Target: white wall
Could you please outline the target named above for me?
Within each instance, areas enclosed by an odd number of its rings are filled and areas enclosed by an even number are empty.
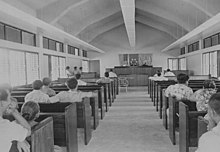
[[[123,25],[108,32],[98,37],[94,40],[92,41],[92,45],[96,46],[106,52],[105,54],[89,53],[89,57],[93,59],[100,59],[100,69],[101,75],[102,77],[105,71],[105,68],[111,68],[109,67],[119,66],[119,54],[126,54],[151,53],[153,54],[152,59],[153,66],[156,67],[160,66],[164,69],[168,68],[167,67],[167,58],[172,57],[174,57],[173,56],[163,53],[160,52],[160,50],[172,42],[174,39],[166,33],[158,31],[158,30],[146,28],[146,26],[142,24],[138,23],[136,23],[136,36],[136,50],[131,50],[129,43],[128,44],[127,34]]]
[[[82,66],[82,62],[81,59],[73,58],[68,58],[70,57],[66,58],[66,66],[70,66],[71,69],[73,69],[76,65],[78,68]]]
[[[191,55],[193,56],[188,56],[186,60],[187,62],[187,69],[191,71],[193,71],[194,75],[202,75],[202,55],[200,52],[199,54]]]

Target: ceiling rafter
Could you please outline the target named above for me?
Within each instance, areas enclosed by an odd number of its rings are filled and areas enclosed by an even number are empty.
[[[198,9],[207,15],[207,16],[211,17],[214,15],[207,10],[197,3],[191,0],[183,0],[181,1],[186,2],[192,5],[196,8]]]
[[[54,24],[55,23],[64,16],[66,15],[64,14],[66,14],[71,10],[78,7],[78,6],[82,5],[90,0],[81,0],[81,1],[70,6],[66,9],[59,15],[50,22],[50,24]]]
[[[90,43],[91,42],[99,36],[111,30],[124,24],[124,21],[120,19],[117,19],[119,20],[115,20],[112,24],[107,24],[103,26],[98,27],[94,29],[93,30],[91,34],[90,32],[90,34],[87,40],[89,40],[86,42]]]
[[[136,9],[139,9],[143,11],[148,12],[152,14],[168,20],[169,21],[171,21],[175,23],[179,26],[183,28],[187,31],[190,31],[195,27],[191,26],[176,16],[174,15],[176,14],[172,14],[167,11],[160,9],[159,9],[154,6],[150,5],[148,5],[142,1],[137,1],[136,4]]]
[[[104,18],[99,19],[95,21],[93,22],[95,23],[90,24],[84,28],[84,29],[80,31],[81,32],[77,34],[77,38],[79,35],[83,35],[84,33],[88,33],[88,31],[92,31],[94,28],[99,27],[105,25],[111,24],[111,22],[115,22],[113,21],[118,20],[118,18],[122,19],[123,22],[123,18],[121,12],[122,11],[118,11],[118,12],[112,14]]]
[[[108,19],[106,18],[111,18],[112,16],[121,14],[121,10],[120,10],[116,8],[112,9],[111,11],[107,12],[107,11],[101,15],[97,17],[98,18],[92,20],[90,23],[91,24],[83,25],[85,26],[81,25],[81,28],[79,30],[78,29],[76,33],[74,33],[74,35],[78,35],[85,30],[86,30],[87,26],[88,28],[89,26],[99,22],[103,22],[101,21]]]
[[[129,41],[131,47],[134,48],[135,46],[136,37],[135,28],[135,0],[120,0],[120,3],[123,16],[126,29]]]
[[[136,16],[136,21],[146,25],[150,27],[163,32],[169,35],[175,39],[179,39],[178,38],[174,33],[164,26],[160,24],[157,23],[159,22],[155,22],[151,20],[144,18],[146,17],[140,16]]]
[[[64,16],[71,10],[79,6],[84,4],[90,0],[58,0],[46,6],[41,9],[37,10],[37,14],[38,18],[39,18],[47,22],[47,23],[54,24]]]

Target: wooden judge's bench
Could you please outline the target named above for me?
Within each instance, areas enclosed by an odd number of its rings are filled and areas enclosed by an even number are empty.
[[[115,66],[113,70],[117,75],[120,79],[120,77],[124,77],[127,78],[128,82],[129,82],[129,86],[147,86],[148,84],[148,77],[153,76],[156,72],[158,70],[162,71],[162,67],[158,67],[144,66]],[[109,71],[108,68],[107,71]]]

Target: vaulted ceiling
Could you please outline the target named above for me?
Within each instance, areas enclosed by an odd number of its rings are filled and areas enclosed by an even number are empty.
[[[104,36],[106,33],[122,26],[126,29],[126,27],[132,27],[126,24],[133,22],[132,28],[129,33],[127,28],[127,40],[133,40],[131,35],[129,39],[129,35],[138,34],[136,29],[132,34],[133,29],[141,26],[135,26],[135,24],[142,24],[147,31],[151,30],[166,33],[160,35],[163,37],[167,35],[173,38],[173,42],[178,39],[195,28],[219,12],[220,12],[220,0],[135,0],[135,5],[129,7],[135,11],[135,18],[132,20],[132,15],[128,15],[129,11],[123,8],[128,6],[122,4],[122,0],[9,0],[2,0],[27,12],[48,23],[58,27],[71,34],[89,43],[93,42],[97,37]]]

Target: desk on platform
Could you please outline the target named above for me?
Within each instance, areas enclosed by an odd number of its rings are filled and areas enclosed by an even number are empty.
[[[114,71],[118,76],[119,77],[123,77],[127,78],[128,82],[129,82],[129,86],[147,86],[148,84],[148,77],[153,76],[156,72],[158,70],[162,71],[162,68],[160,67],[153,67],[137,66],[131,66],[127,67],[116,67],[115,66]]]

